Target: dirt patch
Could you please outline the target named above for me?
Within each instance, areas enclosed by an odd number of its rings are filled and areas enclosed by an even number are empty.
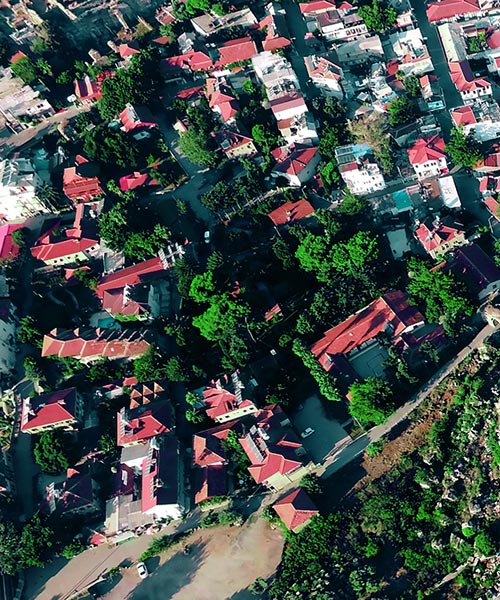
[[[249,600],[254,597],[247,589],[259,576],[265,579],[272,577],[281,559],[284,540],[280,529],[272,530],[262,518],[253,517],[241,527],[221,527],[196,531],[187,541],[191,549],[188,555],[183,554],[182,547],[175,549],[158,559],[152,559],[147,563],[151,574],[144,582],[140,581],[134,567],[128,569],[114,589],[105,596],[106,600],[155,600],[159,598],[168,598],[172,600]]]

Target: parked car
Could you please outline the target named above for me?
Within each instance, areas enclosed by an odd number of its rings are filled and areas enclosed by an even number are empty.
[[[144,562],[140,562],[138,563],[137,564],[137,571],[141,579],[145,579],[147,578],[149,574],[146,566]]]
[[[308,427],[300,434],[301,438],[305,439],[314,433],[314,429],[313,429],[310,427]]]
[[[204,240],[206,244],[210,243],[210,230],[209,232],[208,230],[204,232]]]

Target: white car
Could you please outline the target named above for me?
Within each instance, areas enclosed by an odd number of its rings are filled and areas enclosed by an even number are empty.
[[[137,571],[141,579],[145,579],[147,578],[149,574],[146,566],[144,562],[139,562],[137,565]]]
[[[204,240],[206,244],[210,243],[210,231],[208,230],[204,232]]]
[[[314,429],[313,429],[310,427],[308,427],[300,434],[301,438],[305,439],[314,433]]]

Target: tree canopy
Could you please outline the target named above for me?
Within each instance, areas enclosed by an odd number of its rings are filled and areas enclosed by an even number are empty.
[[[394,408],[391,388],[387,382],[379,378],[374,377],[370,377],[363,381],[356,381],[349,387],[350,397],[349,410],[352,416],[364,426],[378,425],[384,422],[386,418],[390,415]]]
[[[473,135],[474,134],[465,135],[462,126],[451,129],[450,139],[446,145],[445,150],[452,160],[457,165],[462,165],[466,167],[474,167],[483,157],[482,153]]]
[[[35,460],[43,472],[53,474],[59,473],[64,471],[70,466],[67,441],[63,438],[63,434],[53,431],[49,431],[41,434],[39,439],[34,448],[34,454]]]
[[[11,67],[13,74],[23,80],[28,85],[36,81],[38,77],[38,70],[36,64],[28,57],[21,57],[13,63],[12,62]]]
[[[383,3],[378,0],[372,0],[371,4],[366,4],[360,7],[358,11],[359,16],[363,19],[368,29],[375,32],[381,33],[395,25],[397,18],[397,12],[394,8]]]
[[[401,96],[391,101],[388,106],[389,118],[389,123],[393,126],[409,123],[415,121],[419,113],[417,106],[414,101],[406,96]]]

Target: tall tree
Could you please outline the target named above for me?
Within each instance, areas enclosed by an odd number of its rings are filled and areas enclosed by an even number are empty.
[[[394,403],[392,395],[392,390],[387,382],[379,378],[370,377],[363,381],[358,381],[352,384],[349,389],[350,397],[349,410],[352,416],[356,419],[364,426],[378,425],[384,422],[394,409]]]
[[[450,135],[450,139],[446,145],[445,150],[452,160],[457,165],[462,165],[466,167],[474,167],[483,157],[482,153],[472,133],[466,136],[462,126],[453,128]]]

